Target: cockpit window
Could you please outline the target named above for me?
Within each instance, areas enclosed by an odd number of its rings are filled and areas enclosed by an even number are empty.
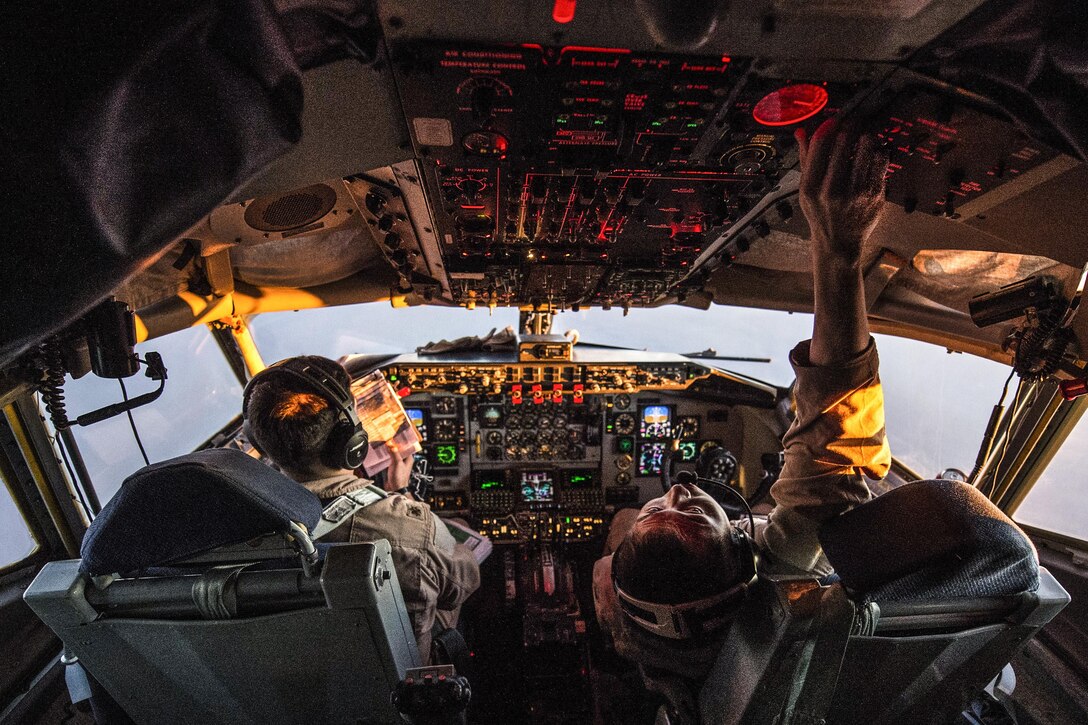
[[[972,355],[947,353],[941,346],[878,334],[886,402],[887,429],[894,456],[921,475],[932,478],[948,467],[971,471],[989,414],[1009,371],[1007,366]],[[766,362],[704,359],[700,361],[786,388],[794,378],[787,355],[794,345],[811,334],[812,320],[809,314],[713,305],[708,311],[678,306],[631,309],[626,317],[620,308],[560,312],[554,319],[553,333],[578,329],[580,345],[599,344],[660,352],[691,353],[712,350],[717,356],[770,359]],[[517,324],[517,311],[498,307],[491,317],[483,306],[473,311],[457,308],[425,307],[394,309],[385,302],[254,316],[249,325],[266,363],[299,354],[319,354],[335,357],[346,354],[413,352],[417,346],[441,339],[486,334],[489,330]]]
[[[884,335],[876,335],[880,356],[880,374],[885,396],[886,428],[893,455],[924,478],[933,478],[949,467],[971,473],[991,409],[997,401],[1010,370],[1007,366],[969,354],[950,354],[944,348],[923,342]]]
[[[1080,419],[1016,511],[1014,520],[1032,527],[1074,538],[1081,541],[1088,541],[1088,500],[1083,493],[1084,472],[1088,467],[1088,415]]]
[[[28,526],[26,520],[16,504],[8,482],[3,479],[3,484],[0,488],[0,570],[21,561],[38,549],[38,544]]]
[[[162,397],[133,411],[136,428],[152,463],[192,451],[240,413],[242,388],[208,330],[198,326],[138,345],[135,350],[142,357],[148,350],[161,353],[169,373]],[[73,431],[100,499],[104,503],[117,491],[125,477],[144,465],[127,417],[120,415],[86,427],[73,426]],[[78,380],[67,380],[65,390],[68,415],[74,420],[78,415],[121,400],[121,390],[117,381],[89,374]],[[153,390],[156,385],[141,373],[124,381],[130,397]]]
[[[269,364],[296,355],[322,355],[334,359],[347,354],[370,354],[414,352],[416,347],[438,340],[485,334],[493,328],[518,327],[518,313],[516,309],[498,307],[491,316],[485,306],[472,311],[461,308],[426,306],[393,309],[388,303],[372,303],[257,315],[250,319],[249,327],[264,361]]]

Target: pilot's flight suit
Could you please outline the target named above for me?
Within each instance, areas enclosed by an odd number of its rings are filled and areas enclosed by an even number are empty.
[[[394,565],[424,664],[430,662],[431,632],[436,618],[443,627],[451,627],[456,623],[462,603],[480,586],[480,569],[470,549],[455,541],[446,527],[427,505],[398,494],[393,494],[358,511],[351,520],[323,537],[322,542],[364,542],[384,538],[390,542]],[[341,495],[365,487],[371,482],[348,473],[302,483],[326,504]]]
[[[870,499],[871,494],[862,476],[880,480],[887,474],[892,459],[885,437],[883,401],[875,342],[871,339],[867,349],[845,365],[817,367],[809,362],[809,340],[796,345],[789,358],[796,374],[795,394],[796,418],[783,439],[785,462],[780,477],[770,491],[777,505],[764,524],[758,519],[755,539],[761,553],[760,570],[766,572],[828,574],[831,570],[816,536],[821,523]],[[691,716],[695,709],[693,685],[703,679],[715,660],[727,628],[711,641],[678,643],[652,635],[626,620],[619,610],[611,575],[612,553],[636,521],[637,510],[620,511],[615,518],[606,543],[606,555],[595,564],[593,588],[597,615],[602,628],[611,634],[621,655],[639,664],[645,686],[666,696],[674,704]]]

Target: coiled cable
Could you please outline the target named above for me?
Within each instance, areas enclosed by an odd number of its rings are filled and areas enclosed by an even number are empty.
[[[56,431],[61,431],[70,427],[71,423],[68,419],[63,388],[65,373],[64,361],[59,342],[55,337],[39,346],[39,362],[42,374],[37,386],[39,392]]]

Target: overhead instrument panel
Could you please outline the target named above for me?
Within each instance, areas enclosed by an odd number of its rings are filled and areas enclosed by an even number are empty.
[[[722,236],[774,186],[791,159],[792,131],[800,123],[818,123],[853,93],[818,81],[748,82],[748,63],[725,56],[699,57],[638,53],[620,49],[523,45],[472,48],[410,43],[393,53],[402,101],[421,168],[437,239],[427,266],[446,270],[452,300],[465,306],[525,304],[635,306],[657,302],[689,272],[708,244]]]
[[[888,199],[902,206],[908,213],[917,211],[958,219],[960,208],[977,197],[1057,156],[1057,152],[1031,139],[1010,124],[959,99],[919,87],[907,87],[899,92],[890,106],[878,116],[882,121],[873,128],[889,154]]]

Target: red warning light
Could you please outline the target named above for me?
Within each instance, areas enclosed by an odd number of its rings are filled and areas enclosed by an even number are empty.
[[[816,115],[827,105],[829,97],[825,88],[812,84],[796,84],[781,88],[766,95],[757,103],[753,110],[753,118],[759,123],[766,126],[783,126],[798,123]]]
[[[554,0],[552,16],[555,22],[563,24],[571,22],[575,16],[577,0]]]

